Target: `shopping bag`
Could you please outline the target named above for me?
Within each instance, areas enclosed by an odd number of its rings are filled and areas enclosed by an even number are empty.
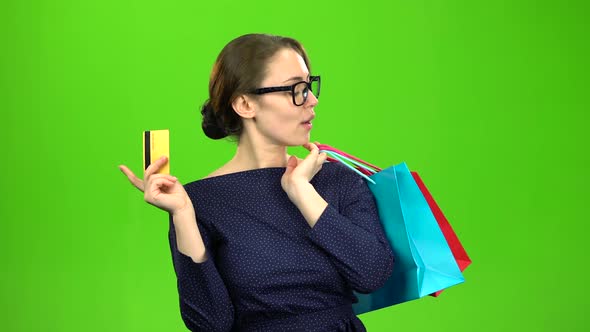
[[[382,170],[372,165],[329,146],[320,144],[319,149],[335,160],[341,162],[366,179],[369,187],[375,198],[382,225],[395,257],[395,263],[391,276],[381,288],[369,294],[355,293],[359,301],[353,305],[354,313],[359,314],[423,297],[454,285],[464,282],[464,278],[441,230],[425,198],[405,163],[390,167]],[[356,168],[361,168],[373,174],[368,176]]]
[[[447,219],[438,205],[430,193],[417,172],[411,172],[414,179],[418,185],[423,195],[427,201],[434,216],[452,252],[461,272],[463,272],[472,262]],[[443,291],[441,290],[430,295],[437,297]]]

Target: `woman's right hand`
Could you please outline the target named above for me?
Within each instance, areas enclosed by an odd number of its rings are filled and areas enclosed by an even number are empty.
[[[165,165],[168,161],[167,157],[162,157],[148,167],[145,171],[143,180],[139,179],[128,167],[120,164],[119,168],[127,177],[131,184],[144,193],[144,197],[145,201],[172,214],[176,214],[188,207],[192,207],[191,201],[182,184],[179,183],[176,177],[169,175],[157,174],[157,171]]]

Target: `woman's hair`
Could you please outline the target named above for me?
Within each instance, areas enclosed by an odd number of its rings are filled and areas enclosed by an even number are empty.
[[[294,49],[303,59],[308,69],[311,71],[308,56],[300,43],[292,38],[263,34],[247,34],[234,39],[223,48],[214,65],[211,73],[209,85],[209,98],[201,108],[202,120],[202,129],[209,138],[220,139],[229,136],[239,139],[243,129],[242,119],[233,109],[232,103],[238,96],[248,93],[259,87],[265,77],[270,59],[279,51],[286,48]]]

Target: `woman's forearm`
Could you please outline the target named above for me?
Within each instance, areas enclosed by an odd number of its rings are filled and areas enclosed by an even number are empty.
[[[303,184],[295,186],[290,198],[300,211],[308,223],[310,227],[314,227],[319,218],[328,205],[328,203],[324,200],[310,183],[303,183]]]
[[[196,215],[192,204],[176,214],[172,215],[176,235],[176,239],[178,251],[179,251],[185,255],[191,257],[195,263],[199,263],[203,262],[207,259],[205,247],[197,225]]]

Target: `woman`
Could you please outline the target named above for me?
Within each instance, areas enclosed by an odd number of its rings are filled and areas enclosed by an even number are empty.
[[[171,213],[169,239],[178,286],[181,315],[187,327],[194,331],[365,331],[363,324],[352,312],[352,303],[356,301],[353,290],[364,293],[380,288],[392,271],[393,257],[380,224],[373,196],[362,178],[339,163],[325,163],[326,157],[309,139],[319,94],[319,77],[310,76],[309,60],[302,46],[294,39],[262,34],[240,36],[223,48],[213,68],[209,86],[209,99],[202,108],[202,127],[208,138],[217,139],[229,136],[237,140],[237,151],[232,159],[207,177],[183,186],[173,176],[155,174],[168,160],[162,158],[147,168],[142,182],[126,166],[120,166],[133,185],[145,192],[145,201]],[[304,160],[287,154],[287,147],[301,145],[310,151]]]

